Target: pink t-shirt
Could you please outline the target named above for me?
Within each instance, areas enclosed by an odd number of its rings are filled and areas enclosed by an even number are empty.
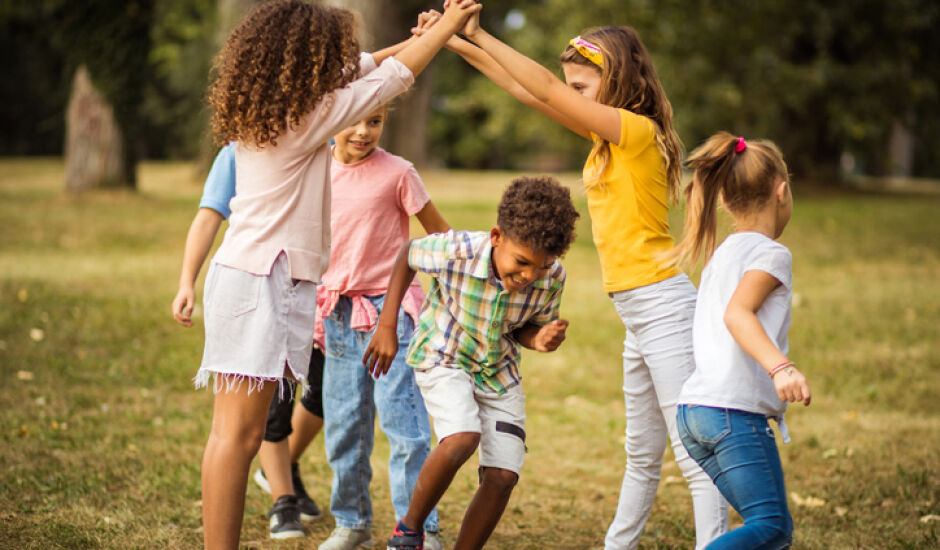
[[[286,253],[292,278],[317,282],[327,267],[330,253],[330,175],[331,155],[328,141],[330,137],[406,90],[414,81],[413,75],[407,67],[393,58],[386,59],[377,69],[371,55],[363,54],[359,60],[363,77],[324,96],[314,109],[301,120],[300,125],[278,137],[276,146],[257,147],[239,143],[235,150],[236,172],[236,196],[230,201],[231,215],[225,237],[214,258],[218,263],[257,275],[268,275],[280,252]]]
[[[331,230],[335,244],[330,255],[330,268],[324,273],[322,284],[326,290],[345,294],[352,292],[374,295],[384,294],[396,259],[403,244],[409,239],[409,217],[420,211],[431,199],[411,162],[377,147],[368,157],[356,163],[344,164],[334,159],[331,168]]]

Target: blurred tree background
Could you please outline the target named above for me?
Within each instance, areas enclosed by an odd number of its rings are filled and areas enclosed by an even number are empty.
[[[740,0],[489,0],[483,10],[483,26],[560,74],[557,57],[569,38],[592,26],[615,23],[636,27],[653,56],[675,110],[679,134],[690,149],[716,130],[770,138],[781,144],[797,177],[833,182],[848,174],[940,177],[940,32],[940,4],[934,0],[858,0],[850,2],[763,0],[757,3]],[[112,106],[131,167],[138,158],[204,158],[208,148],[206,94],[212,58],[232,23],[259,0],[7,0],[0,4],[0,47],[13,54],[0,58],[0,155],[56,155],[64,153],[68,102],[78,66],[86,65],[95,86]],[[397,103],[386,146],[418,163],[469,168],[578,169],[588,145],[536,113],[516,103],[454,55],[444,51],[415,90]],[[418,10],[441,3],[433,0],[323,0],[361,11],[363,21],[362,44],[368,49],[405,38]]]

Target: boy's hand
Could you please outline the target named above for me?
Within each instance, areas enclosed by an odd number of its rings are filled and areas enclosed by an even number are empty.
[[[442,20],[446,21],[450,24],[453,24],[453,32],[460,30],[467,22],[468,18],[482,9],[482,5],[474,0],[446,0],[444,6],[444,13]]]
[[[442,16],[440,12],[432,9],[419,13],[416,26],[411,29],[411,34],[418,36],[422,35],[439,21]]]
[[[172,313],[175,320],[184,327],[192,327],[191,315],[193,310],[195,298],[194,293],[194,289],[190,287],[181,286],[177,294],[172,303]]]
[[[384,326],[380,324],[376,328],[371,340],[363,357],[363,364],[369,371],[373,377],[377,379],[382,375],[387,373],[398,351],[398,338],[396,329],[389,326]]]
[[[535,350],[541,352],[551,352],[556,350],[564,340],[566,336],[566,332],[569,322],[564,319],[558,319],[540,327],[533,339],[532,343]]]
[[[779,398],[785,402],[803,402],[805,407],[810,404],[811,396],[807,381],[804,375],[794,366],[790,365],[773,376],[773,382]]]

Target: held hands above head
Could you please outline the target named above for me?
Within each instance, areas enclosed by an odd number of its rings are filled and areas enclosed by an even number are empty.
[[[771,375],[778,397],[785,402],[803,402],[804,406],[809,406],[811,399],[811,395],[808,383],[805,377],[795,366],[792,362],[786,362],[771,371]]]

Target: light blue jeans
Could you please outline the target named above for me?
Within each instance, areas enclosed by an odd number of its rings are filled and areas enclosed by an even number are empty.
[[[326,354],[323,379],[324,439],[328,461],[334,473],[330,509],[337,525],[358,530],[371,525],[373,513],[369,489],[372,473],[370,462],[374,441],[374,425],[377,412],[380,428],[390,442],[389,475],[391,497],[397,521],[407,513],[411,496],[421,468],[430,451],[430,426],[427,412],[411,368],[405,363],[405,354],[414,330],[414,321],[404,311],[399,311],[397,332],[399,340],[398,353],[388,372],[375,381],[363,365],[362,357],[373,334],[350,329],[351,299],[342,296],[331,315],[324,319]],[[434,509],[424,524],[425,531],[439,531],[438,514]],[[368,298],[380,312],[384,303],[384,296]]]
[[[711,477],[723,495],[744,519],[744,525],[725,534],[712,542],[707,548],[714,550],[740,549],[745,550],[774,550],[790,548],[792,540],[793,523],[788,509],[782,468],[773,433],[764,415],[730,409],[688,405],[679,405],[677,415],[677,423],[680,436],[689,453]]]

